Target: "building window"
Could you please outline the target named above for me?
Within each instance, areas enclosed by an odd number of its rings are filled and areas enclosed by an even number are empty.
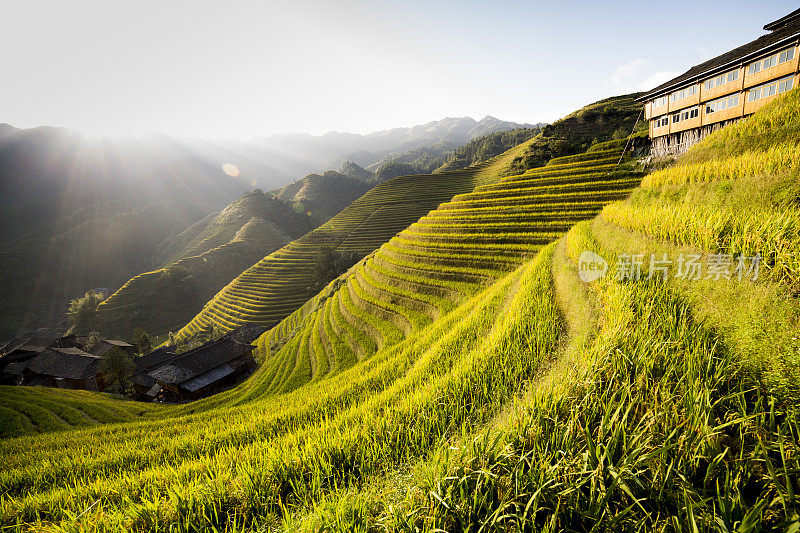
[[[792,60],[794,56],[794,48],[790,48],[779,53],[778,58],[778,64],[779,64]]]
[[[793,76],[788,76],[754,88],[749,91],[748,94],[747,101],[750,102],[776,95],[788,91],[792,89],[794,80]]]
[[[695,118],[699,116],[699,106],[694,106],[696,107],[686,109],[672,115],[672,124],[687,120]]]
[[[739,95],[734,95],[736,96],[725,97],[706,103],[705,113],[710,114],[719,111],[736,107],[739,103]]]
[[[667,104],[667,96],[663,96],[653,101],[653,103],[652,107],[654,108],[658,108],[663,106]]]
[[[668,115],[663,117],[655,120],[654,127],[657,128],[663,127],[668,125],[669,123],[669,119]]]
[[[716,87],[718,87],[737,80],[739,76],[739,70],[737,69],[720,75],[716,77],[705,82],[705,89],[710,90]]]
[[[697,93],[697,86],[695,85],[670,94],[670,100],[673,102],[683,99],[687,97],[692,96]]]
[[[791,60],[793,60],[795,52],[795,48],[793,47],[752,63],[748,67],[748,75],[752,75],[767,69]]]

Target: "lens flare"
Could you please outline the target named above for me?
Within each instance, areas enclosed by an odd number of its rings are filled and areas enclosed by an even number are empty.
[[[234,164],[230,163],[226,163],[222,165],[222,167],[223,171],[229,176],[233,177],[237,177],[240,173],[239,169]]]
[[[301,202],[297,202],[293,204],[293,208],[295,212],[299,214],[303,212],[304,211],[304,207],[302,203]]]

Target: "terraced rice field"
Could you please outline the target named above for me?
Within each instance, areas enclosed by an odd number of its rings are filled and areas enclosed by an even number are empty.
[[[314,295],[314,263],[326,247],[342,253],[353,253],[363,256],[368,254],[443,202],[450,200],[454,195],[470,191],[483,180],[496,178],[497,170],[509,158],[507,153],[503,159],[497,158],[464,170],[437,174],[398,177],[378,185],[320,227],[269,255],[248,269],[220,291],[191,322],[177,333],[178,340],[215,328],[228,330],[247,322],[254,322],[268,326],[275,325],[302,305]]]
[[[406,228],[356,265],[344,276],[262,337],[258,342],[260,355],[271,365],[276,365],[276,377],[269,386],[271,390],[285,391],[364,358],[401,341],[455,308],[460,302],[514,270],[572,227],[576,222],[594,217],[607,203],[626,197],[641,181],[642,173],[635,171],[630,164],[618,165],[619,149],[592,152],[553,160],[546,166],[530,170],[521,175],[491,178],[485,175],[471,191],[455,195]],[[340,345],[334,348],[331,338],[341,339]],[[284,357],[287,350],[298,356]]]
[[[0,387],[0,438],[24,434],[32,434],[95,426],[108,423],[137,421],[141,416],[156,410],[157,406],[131,401],[122,401],[112,397],[84,391],[60,390],[23,387]]]
[[[450,199],[369,255],[259,340],[264,364],[239,388],[182,406],[158,406],[135,421],[4,439],[0,448],[0,527],[11,530],[56,531],[628,531],[795,531],[798,526],[800,454],[799,370],[800,307],[793,292],[796,270],[782,263],[782,251],[800,249],[797,173],[765,172],[739,179],[708,175],[708,182],[685,184],[681,162],[632,189],[640,178],[631,166],[593,177],[605,154],[562,160],[519,176],[495,176]],[[759,281],[602,278],[591,284],[580,281],[576,261],[583,250],[595,251],[612,263],[629,251],[714,254],[731,252],[743,243],[770,258]],[[789,115],[773,104],[763,122],[754,118],[709,136],[687,159],[716,160],[726,145],[785,134],[800,147],[800,91],[793,91]],[[695,215],[672,220],[679,243],[663,238],[657,215],[671,208]],[[561,175],[576,187],[563,189],[551,173],[565,171],[570,164],[575,172]],[[700,224],[703,213],[709,222],[725,216],[732,225]],[[563,232],[562,224],[601,212]],[[753,230],[760,240],[745,241]]]

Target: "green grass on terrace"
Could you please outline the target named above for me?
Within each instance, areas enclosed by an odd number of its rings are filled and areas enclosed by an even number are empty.
[[[799,519],[800,417],[797,407],[800,305],[794,296],[791,257],[781,251],[800,249],[800,239],[795,231],[769,231],[775,221],[750,219],[751,210],[775,213],[794,229],[797,175],[791,166],[718,180],[685,180],[681,174],[717,141],[714,133],[674,167],[643,187],[622,186],[600,216],[549,237],[559,242],[543,245],[527,240],[531,227],[517,233],[505,225],[460,264],[436,264],[441,242],[434,245],[412,226],[407,235],[387,243],[286,318],[258,341],[264,362],[250,379],[233,390],[184,406],[164,406],[133,421],[6,439],[0,449],[0,524],[10,529],[83,531],[242,530],[476,530],[735,531],[794,530]],[[589,285],[579,281],[576,261],[584,249],[604,255],[611,264],[628,250],[676,253],[726,251],[745,245],[771,259],[758,281],[615,280],[612,275]],[[521,210],[552,212],[551,195],[536,194],[535,186],[523,195],[474,203],[468,193],[440,207],[467,220],[483,213],[518,215]],[[750,118],[721,132],[745,144],[746,131],[773,132],[783,142],[795,126],[784,103],[798,95],[794,92]],[[511,271],[470,264],[513,236],[520,265]],[[697,218],[673,218],[669,235],[652,215],[660,206],[695,213]],[[436,319],[415,307],[424,294],[449,302]],[[728,231],[704,230],[700,215],[728,217]],[[585,191],[557,195],[562,206],[586,205]],[[472,246],[471,234],[452,230],[446,244]],[[746,240],[745,222],[759,238]],[[750,206],[739,210],[732,201],[746,199]],[[768,119],[772,129],[755,125]],[[723,159],[742,155],[733,149]]]

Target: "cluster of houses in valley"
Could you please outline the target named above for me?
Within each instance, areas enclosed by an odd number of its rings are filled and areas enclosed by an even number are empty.
[[[226,389],[239,381],[255,368],[251,343],[266,330],[256,324],[246,324],[224,335],[183,353],[177,353],[173,347],[162,347],[143,355],[137,355],[135,346],[118,340],[94,339],[73,335],[67,335],[54,338],[41,336],[28,338],[6,345],[0,354],[0,384],[36,386],[102,391],[109,385],[101,368],[102,357],[114,347],[133,356],[135,370],[130,378],[138,400],[150,401],[185,402],[211,395]]]

